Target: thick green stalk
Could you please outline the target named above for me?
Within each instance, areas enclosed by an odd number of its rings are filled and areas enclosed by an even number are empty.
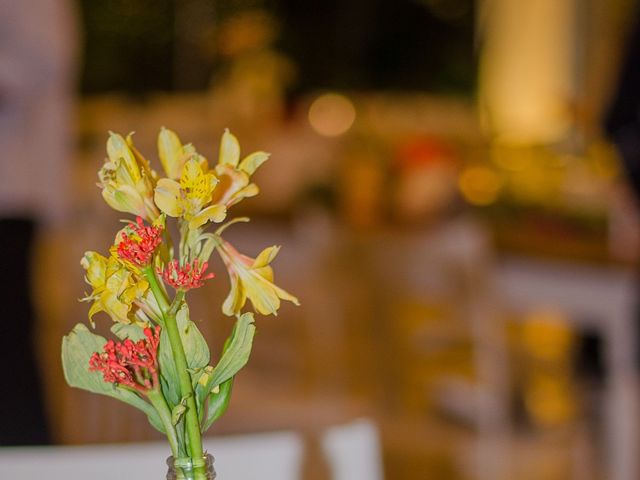
[[[142,270],[149,284],[151,290],[162,311],[165,330],[168,336],[179,380],[181,394],[182,398],[186,398],[186,411],[184,416],[189,448],[192,460],[197,462],[202,459],[204,455],[202,447],[200,427],[198,417],[195,396],[185,354],[176,319],[176,313],[184,297],[184,292],[178,290],[172,306],[170,305],[165,293],[160,285],[152,267],[148,266]],[[198,468],[196,478],[206,478],[204,468]]]
[[[158,413],[166,432],[167,437],[171,448],[172,454],[174,458],[178,458],[180,454],[179,448],[179,444],[175,428],[172,422],[172,418],[171,412],[161,391],[157,390],[150,390],[147,394],[147,396]]]

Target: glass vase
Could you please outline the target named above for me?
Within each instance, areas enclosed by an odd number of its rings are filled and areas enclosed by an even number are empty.
[[[212,455],[206,454],[199,462],[190,458],[175,458],[171,455],[166,461],[168,468],[166,480],[215,480],[216,474],[213,465],[214,459]]]

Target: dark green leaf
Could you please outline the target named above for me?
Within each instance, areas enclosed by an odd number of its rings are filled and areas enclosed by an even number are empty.
[[[255,330],[253,314],[249,312],[238,317],[231,336],[226,341],[223,353],[217,365],[207,374],[208,378],[204,382],[205,388],[200,389],[201,401],[202,403],[213,389],[230,379],[248,362],[251,351]]]
[[[203,423],[202,430],[203,433],[225,412],[229,404],[231,395],[234,378],[230,378],[219,386],[217,390],[212,391],[208,398],[207,411],[207,415]]]

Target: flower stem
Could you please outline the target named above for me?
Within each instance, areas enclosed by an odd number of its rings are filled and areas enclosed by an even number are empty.
[[[195,397],[189,372],[185,353],[176,320],[176,313],[184,297],[184,292],[179,290],[171,306],[156,276],[152,266],[147,266],[142,270],[145,276],[162,312],[165,330],[168,336],[179,380],[181,394],[182,398],[186,398],[185,424],[191,458],[196,461],[202,459],[204,455],[202,447],[200,428]],[[198,468],[196,472],[196,478],[206,478],[204,468],[201,473]]]

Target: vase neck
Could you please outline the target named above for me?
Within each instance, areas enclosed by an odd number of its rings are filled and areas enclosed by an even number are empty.
[[[188,457],[180,458],[169,457],[166,462],[168,466],[166,480],[216,480],[216,474],[213,465],[214,460],[212,455],[207,454],[201,459],[192,459]]]

